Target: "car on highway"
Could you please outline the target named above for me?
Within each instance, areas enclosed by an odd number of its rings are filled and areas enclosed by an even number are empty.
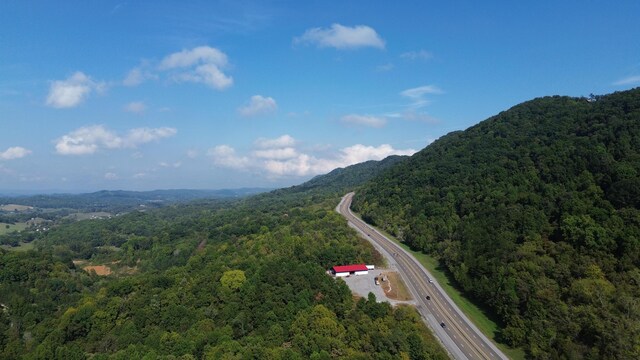
[[[442,328],[445,328],[446,326],[444,322],[441,322],[440,325]]]
[[[431,300],[431,298],[428,294],[426,297],[426,300]]]

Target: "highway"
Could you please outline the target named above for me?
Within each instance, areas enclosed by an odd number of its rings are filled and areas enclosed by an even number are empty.
[[[343,197],[336,210],[346,218],[351,226],[355,228],[377,248],[388,260],[389,264],[396,267],[416,301],[416,307],[426,324],[431,327],[436,335],[454,359],[508,359],[491,341],[478,330],[453,302],[423,266],[409,253],[351,213],[350,206],[354,193],[349,193]]]

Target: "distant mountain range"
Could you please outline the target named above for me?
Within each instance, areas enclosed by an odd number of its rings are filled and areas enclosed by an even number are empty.
[[[21,196],[8,196],[0,197],[0,204],[11,204],[26,205],[41,208],[63,208],[100,210],[105,208],[122,207],[129,207],[147,204],[162,204],[182,202],[200,199],[226,199],[243,197],[268,191],[271,189],[259,188],[241,188],[239,189],[204,190],[175,189],[171,190],[136,191],[108,190],[82,194],[56,194]]]

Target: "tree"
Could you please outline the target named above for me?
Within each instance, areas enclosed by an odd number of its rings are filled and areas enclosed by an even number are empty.
[[[224,272],[220,280],[221,284],[225,287],[232,290],[237,290],[246,282],[246,277],[244,271],[240,270],[230,270]]]

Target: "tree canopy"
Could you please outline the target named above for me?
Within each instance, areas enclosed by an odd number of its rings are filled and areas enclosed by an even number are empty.
[[[354,208],[368,221],[389,231],[414,248],[437,256],[467,295],[491,309],[502,323],[501,339],[515,346],[524,346],[529,356],[535,358],[640,358],[640,350],[640,88],[593,98],[547,97],[525,102],[465,130],[446,135],[415,155],[391,168],[359,190],[354,199]]]

